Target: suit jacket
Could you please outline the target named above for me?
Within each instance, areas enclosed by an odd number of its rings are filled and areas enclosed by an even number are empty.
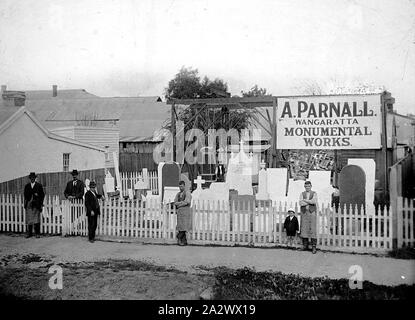
[[[284,223],[284,229],[286,229],[287,235],[291,236],[295,236],[297,231],[299,230],[299,226],[298,219],[294,216],[290,221],[290,216],[287,216]]]
[[[65,198],[68,198],[69,196],[73,196],[77,199],[82,199],[84,195],[84,190],[85,186],[83,182],[81,180],[77,179],[76,182],[76,186],[73,186],[73,180],[68,182],[67,184],[64,192]]]
[[[98,199],[99,199],[103,196],[99,194],[96,194],[96,197],[91,190],[88,190],[85,194],[85,202],[86,212],[86,216],[90,216],[92,211],[96,214],[94,215],[99,215],[100,213],[100,207]]]
[[[38,209],[42,212],[43,203],[45,196],[45,192],[44,194],[43,186],[39,183],[37,182],[36,181],[32,190],[31,183],[26,184],[24,190],[24,208],[27,209],[27,205],[30,200],[32,200],[32,202],[31,206]]]

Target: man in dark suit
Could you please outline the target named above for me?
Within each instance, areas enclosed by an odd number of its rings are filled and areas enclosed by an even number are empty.
[[[25,212],[26,224],[28,228],[28,233],[26,237],[28,238],[32,236],[32,230],[34,225],[36,237],[40,237],[40,214],[42,210],[45,195],[43,187],[40,183],[36,182],[37,175],[32,171],[29,175],[30,182],[25,185],[24,192],[24,206]]]
[[[65,198],[70,200],[75,199],[83,199],[85,186],[83,182],[82,181],[78,179],[78,172],[75,168],[72,172],[73,180],[68,182],[67,184],[64,192]]]
[[[96,192],[96,185],[95,181],[91,181],[89,185],[89,190],[85,194],[85,198],[86,214],[88,221],[88,237],[90,242],[93,243],[95,239],[95,234],[97,226],[97,219],[100,214],[100,205],[98,199],[102,198],[102,196]]]

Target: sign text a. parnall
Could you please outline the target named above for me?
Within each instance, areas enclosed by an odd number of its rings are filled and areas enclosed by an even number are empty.
[[[320,102],[316,103],[299,100],[295,101],[298,103],[291,103],[287,100],[282,107],[280,119],[287,118],[332,118],[355,117],[369,117],[376,116],[373,110],[368,107],[368,101],[346,101],[340,102],[336,101],[330,102]]]

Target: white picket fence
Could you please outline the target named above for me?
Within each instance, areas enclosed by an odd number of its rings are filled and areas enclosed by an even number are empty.
[[[132,189],[134,193],[134,186],[138,181],[139,175],[143,176],[142,175],[142,172],[122,172],[120,174],[122,189],[122,193],[123,197],[127,197],[128,195],[128,189]],[[148,171],[149,183],[149,188],[152,192],[153,194],[157,194],[159,193],[158,186],[158,176],[157,171]]]
[[[193,220],[193,227],[187,241],[191,244],[243,245],[262,246],[285,245],[286,238],[283,229],[283,224],[287,214],[288,204],[260,201],[246,201],[242,202],[197,202],[192,206]],[[321,204],[317,214],[318,246],[325,249],[339,251],[372,252],[392,250],[392,212],[386,210],[374,215],[367,215],[357,207],[345,208],[336,212],[327,205]],[[160,203],[157,199],[151,199],[146,202],[134,200],[111,199],[101,203],[101,214],[98,220],[97,237],[140,239],[140,241],[174,243],[176,234],[176,210],[169,204]],[[71,201],[48,197],[45,201],[41,222],[41,231],[45,234],[80,235],[87,236],[87,222],[83,201]],[[0,206],[0,231],[25,232],[25,226],[22,196],[2,195]],[[413,227],[402,219],[403,225]],[[413,242],[413,230],[411,236]]]
[[[397,235],[398,247],[415,247],[415,212],[415,199],[409,199],[398,197],[397,206]]]
[[[25,214],[23,197],[20,195],[6,195],[2,194],[0,197],[0,231],[5,232],[26,232],[26,227]],[[44,206],[41,215],[40,221],[41,233],[46,234],[62,234],[62,224],[64,217],[62,209],[63,208],[58,196],[47,196],[44,201]]]

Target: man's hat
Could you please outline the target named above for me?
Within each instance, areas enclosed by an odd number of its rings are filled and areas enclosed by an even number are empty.
[[[294,209],[293,208],[289,208],[288,211],[288,212],[292,211],[291,212],[295,213]]]
[[[30,172],[29,177],[30,178],[35,178],[38,176],[34,173],[36,172]]]
[[[77,170],[75,168],[73,171],[72,169],[71,175],[78,175],[79,174]]]
[[[90,187],[96,187],[96,182],[94,181],[90,181],[89,186]]]

